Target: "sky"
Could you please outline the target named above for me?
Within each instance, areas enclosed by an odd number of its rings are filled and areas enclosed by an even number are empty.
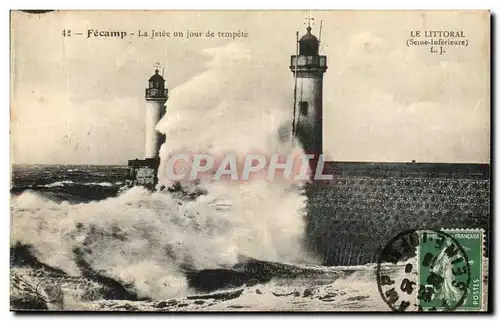
[[[157,61],[163,65],[169,93],[166,116],[158,123],[158,129],[166,134],[169,151],[189,146],[192,150],[276,150],[278,129],[291,126],[293,102],[293,76],[289,69],[290,57],[295,51],[295,32],[305,33],[304,21],[310,11],[233,11],[229,12],[173,11],[162,12],[144,11],[66,11],[36,15],[13,11],[11,22],[11,146],[13,163],[44,164],[126,164],[127,160],[144,157],[145,104],[144,91]],[[489,46],[489,12],[451,12],[311,11],[316,22],[312,33],[319,34],[319,21],[323,20],[321,53],[328,57],[328,71],[324,74],[323,93],[323,148],[328,160],[343,161],[406,162],[438,162],[487,163],[490,157]],[[87,29],[132,32],[158,30],[208,32],[243,31],[249,34],[244,39],[200,38],[87,38]],[[463,30],[468,41],[468,47],[451,48],[443,55],[431,54],[429,48],[405,46],[411,30]],[[70,29],[74,34],[63,38],[62,31]]]

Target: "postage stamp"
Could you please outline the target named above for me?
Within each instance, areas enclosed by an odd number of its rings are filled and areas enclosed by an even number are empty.
[[[419,278],[420,286],[418,299],[422,308],[431,310],[440,309],[450,309],[453,305],[458,310],[478,310],[482,308],[483,300],[482,295],[484,231],[480,229],[451,229],[443,231],[425,231],[420,234],[420,245],[418,253],[419,259]]]

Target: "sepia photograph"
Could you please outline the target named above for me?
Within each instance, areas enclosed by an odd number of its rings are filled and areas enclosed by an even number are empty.
[[[486,10],[408,11],[360,10],[10,10],[10,310],[17,312],[75,311],[90,312],[484,312],[491,310],[489,271],[491,219],[491,12]]]

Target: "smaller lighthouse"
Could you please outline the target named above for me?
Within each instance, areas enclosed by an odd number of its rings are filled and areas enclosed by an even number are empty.
[[[146,109],[145,138],[145,150],[144,159],[136,159],[128,161],[129,171],[129,176],[128,181],[130,186],[138,185],[143,186],[151,190],[154,190],[158,181],[158,168],[160,164],[159,152],[161,146],[165,141],[165,136],[156,130],[157,125],[166,112],[166,108],[165,104],[168,99],[168,90],[165,85],[165,80],[159,72],[158,65],[153,74],[149,79],[148,86],[145,90]]]
[[[159,149],[165,140],[165,136],[157,131],[156,130],[156,126],[165,113],[166,112],[166,108],[165,104],[168,99],[168,90],[165,86],[165,79],[159,74],[159,70],[155,68],[155,74],[149,78],[149,85],[145,92],[145,98],[147,102],[145,135],[146,139],[145,144],[145,158],[159,158]]]

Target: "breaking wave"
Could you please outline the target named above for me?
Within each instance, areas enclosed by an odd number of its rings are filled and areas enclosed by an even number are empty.
[[[63,181],[59,181],[48,184],[40,185],[36,186],[39,187],[45,188],[60,187],[64,187],[69,185],[71,185],[95,186],[110,187],[123,185],[123,182],[117,182],[113,183],[109,182],[97,182],[77,183],[70,180],[65,180]]]
[[[49,188],[54,187],[62,187],[70,185],[76,185],[93,186],[97,186],[110,187],[118,185],[123,185],[123,182],[109,183],[111,182],[101,182],[93,183],[95,182],[85,183],[76,183],[72,181],[68,180],[64,180],[66,181],[60,181],[48,184],[40,185],[36,187],[45,187]]]
[[[240,255],[266,260],[301,263],[313,261],[302,249],[303,221],[301,209],[304,205],[304,197],[300,196],[300,188],[296,186],[284,189],[282,185],[262,182],[252,182],[246,186],[222,184],[210,185],[210,193],[198,196],[193,200],[187,200],[168,192],[150,192],[140,187],[134,187],[114,197],[88,203],[71,204],[67,201],[55,202],[34,191],[26,191],[17,196],[13,196],[11,206],[13,225],[11,236],[12,244],[18,243],[32,246],[34,254],[39,261],[74,276],[82,275],[82,260],[94,270],[123,284],[132,284],[140,296],[158,299],[169,298],[189,292],[185,275],[186,271],[226,267],[236,264]]]

